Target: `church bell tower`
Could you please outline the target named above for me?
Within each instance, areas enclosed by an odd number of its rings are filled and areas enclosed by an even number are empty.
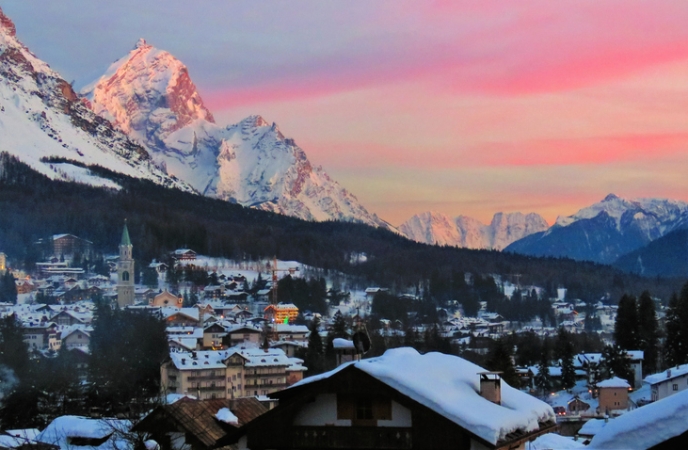
[[[133,305],[134,301],[134,261],[132,257],[132,246],[125,219],[121,242],[119,248],[119,260],[117,266],[118,277],[117,292],[117,301],[120,308],[128,305]]]

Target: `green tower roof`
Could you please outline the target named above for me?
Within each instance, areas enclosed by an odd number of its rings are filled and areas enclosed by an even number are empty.
[[[123,230],[121,244],[119,245],[128,246],[132,246],[128,231],[127,225],[125,219],[125,222]]]

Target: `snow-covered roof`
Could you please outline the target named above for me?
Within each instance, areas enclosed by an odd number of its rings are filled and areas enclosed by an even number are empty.
[[[108,436],[112,435],[112,437],[97,447],[90,446],[90,448],[102,450],[119,449],[121,450],[133,448],[130,443],[118,436],[122,432],[126,432],[131,428],[131,424],[128,420],[111,419],[109,418],[97,419],[70,415],[58,417],[53,420],[36,438],[37,441],[55,445],[62,449],[71,448],[74,446],[70,439],[77,438],[102,439]]]
[[[353,341],[342,338],[336,338],[332,340],[333,346],[333,348],[338,349],[355,349],[355,347]]]
[[[588,448],[595,449],[650,448],[687,431],[688,427],[688,391],[683,391],[664,399],[630,411],[610,421],[595,435]]]
[[[625,388],[627,389],[631,387],[626,380],[620,378],[615,376],[609,379],[597,383],[597,388]]]
[[[274,330],[280,333],[307,333],[310,331],[307,326],[303,325],[298,325],[279,323],[273,324]]]
[[[549,433],[541,436],[528,444],[527,449],[530,450],[553,450],[551,449],[564,450],[584,448],[586,447],[582,442],[573,440],[573,437],[566,437],[553,433]]]
[[[17,448],[23,445],[31,445],[35,444],[36,436],[41,432],[37,429],[18,429],[14,430],[6,430],[4,435],[0,435],[0,448]]]
[[[666,370],[662,372],[645,377],[644,382],[652,385],[660,383],[664,381],[673,379],[688,374],[688,364],[684,364]]]
[[[589,419],[578,432],[579,435],[588,436],[594,436],[599,433],[602,428],[604,428],[608,422],[602,419]]]
[[[328,378],[339,371],[352,365],[434,411],[489,442],[495,444],[508,434],[517,430],[533,431],[539,429],[539,422],[555,421],[555,413],[549,405],[502,382],[502,405],[495,404],[479,395],[479,373],[486,370],[461,358],[434,352],[422,355],[412,348],[399,348],[389,350],[380,357],[344,364],[332,371],[305,379],[291,387],[292,388]]]
[[[239,424],[239,418],[228,408],[224,407],[217,411],[215,416],[219,421],[230,424],[238,426]]]
[[[644,360],[644,352],[640,350],[628,350],[626,352],[630,360]]]

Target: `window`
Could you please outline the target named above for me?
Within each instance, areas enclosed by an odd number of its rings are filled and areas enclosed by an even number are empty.
[[[678,384],[673,384],[672,389],[673,387],[673,391],[678,391]]]
[[[372,399],[368,398],[359,398],[356,403],[356,420],[373,420],[373,414]]]
[[[123,271],[122,274],[122,281],[129,281],[129,272],[127,271]]]

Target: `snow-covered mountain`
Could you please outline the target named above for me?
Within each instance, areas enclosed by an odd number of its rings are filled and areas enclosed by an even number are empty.
[[[525,215],[521,213],[498,213],[494,215],[490,225],[486,225],[475,219],[464,216],[453,218],[437,212],[425,212],[412,217],[399,227],[402,234],[415,241],[431,244],[447,245],[475,249],[490,249],[501,250],[511,243],[528,235],[546,230],[548,226],[546,221],[539,214],[532,213]]]
[[[511,244],[506,250],[526,254],[548,256],[561,256],[581,260],[588,260],[610,264],[622,255],[633,251],[671,232],[688,226],[688,204],[681,201],[653,198],[645,198],[629,200],[610,194],[602,201],[582,209],[573,215],[566,217],[559,217],[554,225],[545,232],[532,235]]]
[[[212,115],[205,107],[184,65],[167,51],[158,50],[141,39],[130,53],[112,64],[103,76],[81,91],[89,100],[92,109],[121,128],[150,152],[156,162],[203,194],[248,206],[310,220],[332,220],[355,221],[391,229],[390,225],[367,211],[353,195],[328,176],[321,167],[313,167],[302,149],[282,134],[276,124],[270,124],[258,115],[249,117],[236,124],[222,127],[216,124]]]
[[[114,182],[95,175],[84,166],[99,165],[133,177],[148,179],[160,184],[189,191],[194,190],[185,183],[170,177],[162,170],[156,166],[144,148],[130,140],[127,135],[116,129],[107,121],[95,114],[85,106],[67,82],[17,40],[14,23],[0,10],[0,151],[12,154],[37,171],[51,178],[117,188]],[[76,165],[65,161],[77,161]]]

